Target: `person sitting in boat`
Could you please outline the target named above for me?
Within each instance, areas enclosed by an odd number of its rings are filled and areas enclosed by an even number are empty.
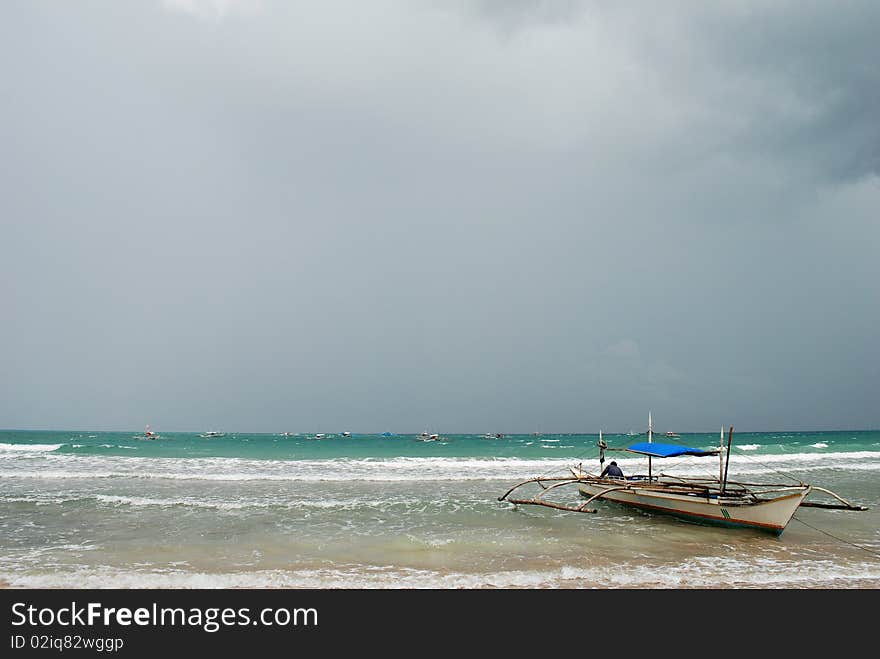
[[[611,461],[609,465],[603,470],[600,476],[601,477],[624,479],[624,475],[622,471],[615,461]]]

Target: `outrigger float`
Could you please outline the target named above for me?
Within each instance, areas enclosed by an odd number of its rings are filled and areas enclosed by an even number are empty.
[[[853,504],[828,489],[800,482],[794,485],[738,482],[727,479],[733,427],[729,429],[726,448],[722,429],[719,448],[707,450],[654,442],[651,418],[649,414],[648,441],[637,443],[625,448],[609,448],[600,435],[598,444],[600,467],[604,464],[606,451],[624,451],[648,457],[648,474],[618,478],[584,472],[581,465],[570,468],[571,476],[555,477],[536,477],[517,484],[497,500],[519,505],[536,505],[578,513],[598,513],[590,504],[600,500],[653,512],[671,515],[695,522],[734,528],[750,528],[781,535],[799,507],[863,511],[868,507]],[[719,458],[719,478],[677,477],[663,473],[653,475],[652,462],[654,458],[666,458],[678,456],[715,456]],[[549,493],[574,484],[586,501],[576,506],[559,503],[545,499]],[[515,490],[536,483],[542,490],[531,499],[511,498]],[[807,502],[806,498],[817,491],[831,498],[831,502]]]

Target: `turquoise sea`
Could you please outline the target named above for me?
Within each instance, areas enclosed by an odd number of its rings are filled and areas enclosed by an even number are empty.
[[[780,538],[756,531],[720,529],[604,504],[595,516],[511,505],[496,499],[518,481],[541,475],[565,475],[570,464],[598,470],[597,434],[440,434],[436,441],[421,441],[417,434],[269,434],[229,433],[217,438],[155,428],[158,438],[145,440],[143,431],[0,431],[0,584],[7,587],[190,588],[874,588],[880,586],[880,431],[765,432],[735,433],[729,477],[754,482],[792,483],[799,480],[827,488],[870,510],[857,512],[801,508]],[[718,475],[717,459],[676,457],[658,464],[664,473]],[[719,445],[719,430],[654,439],[710,449]],[[631,454],[614,454],[626,473],[644,470],[647,459]],[[644,438],[622,434],[604,434],[609,446],[621,447]]]

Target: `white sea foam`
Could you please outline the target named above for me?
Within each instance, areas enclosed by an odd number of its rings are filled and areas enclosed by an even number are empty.
[[[814,444],[809,445],[812,447],[815,448],[827,448],[828,444],[824,442],[818,442]]]
[[[33,548],[14,557],[16,562],[31,563],[41,561],[48,555],[57,552],[67,555],[78,552],[93,551],[98,549],[97,545],[86,543],[63,543],[65,544],[52,545],[41,547]]]
[[[190,507],[228,511],[233,511],[257,508],[279,508],[293,510],[322,509],[351,511],[366,508],[385,510],[392,508],[419,506],[425,507],[426,501],[412,498],[368,499],[351,498],[347,499],[332,498],[318,499],[299,499],[287,500],[283,499],[251,498],[239,499],[232,501],[217,499],[200,499],[192,497],[168,498],[158,498],[112,495],[97,495],[93,497],[84,497],[84,499],[93,499],[102,504],[117,506],[146,507]]]
[[[55,495],[35,494],[37,495],[0,497],[0,502],[5,503],[26,503],[38,505],[56,505],[79,500],[81,499],[76,496],[63,496]]]
[[[158,498],[112,495],[97,495],[93,498],[100,503],[114,506],[151,507],[164,507],[187,506],[206,508],[240,509],[246,507],[243,503],[203,500],[188,498],[162,499]]]
[[[744,445],[740,445],[736,446],[741,450],[748,451],[753,451],[758,449],[762,446],[758,444],[742,444]]]
[[[0,479],[104,479],[111,478],[221,481],[296,481],[319,482],[352,481],[416,481],[507,480],[545,475],[567,474],[569,466],[582,462],[585,471],[598,472],[600,466],[597,459],[581,460],[571,457],[534,459],[512,458],[475,458],[413,457],[313,460],[260,460],[236,458],[153,458],[118,456],[90,456],[45,452],[32,456],[0,453]],[[751,456],[744,454],[732,454],[730,460],[730,475],[767,474],[790,471],[811,471],[836,468],[866,471],[880,471],[880,451],[859,451]],[[653,460],[654,471],[682,475],[717,474],[718,462],[715,458],[685,457]],[[647,457],[615,458],[626,474],[646,472]]]
[[[442,572],[434,570],[371,565],[344,565],[323,569],[237,571],[220,573],[188,571],[177,568],[128,570],[100,567],[90,568],[82,567],[58,572],[3,570],[0,577],[14,588],[205,588],[210,589],[243,588],[305,588],[422,589],[445,588],[471,589],[498,588],[661,588],[699,588],[712,587],[769,589],[776,588],[876,588],[880,583],[880,568],[876,562],[842,566],[832,561],[775,561],[758,559],[718,561],[717,556],[690,558],[682,563],[658,567],[633,564],[590,566],[568,565],[545,570],[502,570],[490,572]]]
[[[221,496],[191,497],[138,496],[82,493],[66,495],[34,494],[0,497],[0,504],[22,503],[40,506],[73,503],[89,503],[116,508],[191,508],[223,511],[229,511],[281,509],[300,512],[322,510],[356,512],[370,511],[379,512],[403,512],[454,511],[474,505],[486,505],[484,500],[463,500],[451,501],[439,498],[428,501],[410,496],[390,494],[386,497],[325,497],[312,499],[286,496],[262,497],[242,497],[236,494],[232,500]]]
[[[55,451],[65,444],[16,444],[0,443],[0,452],[41,453]]]

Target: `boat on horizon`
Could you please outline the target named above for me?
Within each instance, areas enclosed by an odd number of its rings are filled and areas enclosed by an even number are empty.
[[[590,505],[597,501],[605,501],[654,513],[669,515],[692,522],[732,528],[749,528],[781,535],[800,506],[839,510],[864,511],[867,507],[851,503],[828,489],[799,481],[792,483],[756,483],[735,481],[728,478],[729,459],[734,426],[729,428],[726,446],[722,427],[719,448],[704,449],[672,444],[654,442],[651,418],[649,413],[648,440],[622,448],[611,448],[604,442],[601,430],[598,439],[600,473],[596,475],[584,470],[582,463],[569,468],[570,475],[558,477],[536,477],[517,484],[497,499],[517,505],[539,505],[561,510],[585,513],[598,513]],[[717,477],[679,477],[664,473],[654,474],[652,460],[683,456],[715,457],[719,460]],[[623,451],[648,457],[648,474],[610,476],[604,465],[606,451]],[[548,494],[568,485],[574,485],[586,501],[577,505],[556,502],[545,498]],[[510,498],[512,492],[530,484],[537,484],[542,490],[530,499]],[[823,502],[805,501],[812,493],[821,493],[832,500]]]
[[[199,436],[205,438],[212,438],[223,437],[227,434],[225,432],[215,431],[207,431],[200,434]]]

